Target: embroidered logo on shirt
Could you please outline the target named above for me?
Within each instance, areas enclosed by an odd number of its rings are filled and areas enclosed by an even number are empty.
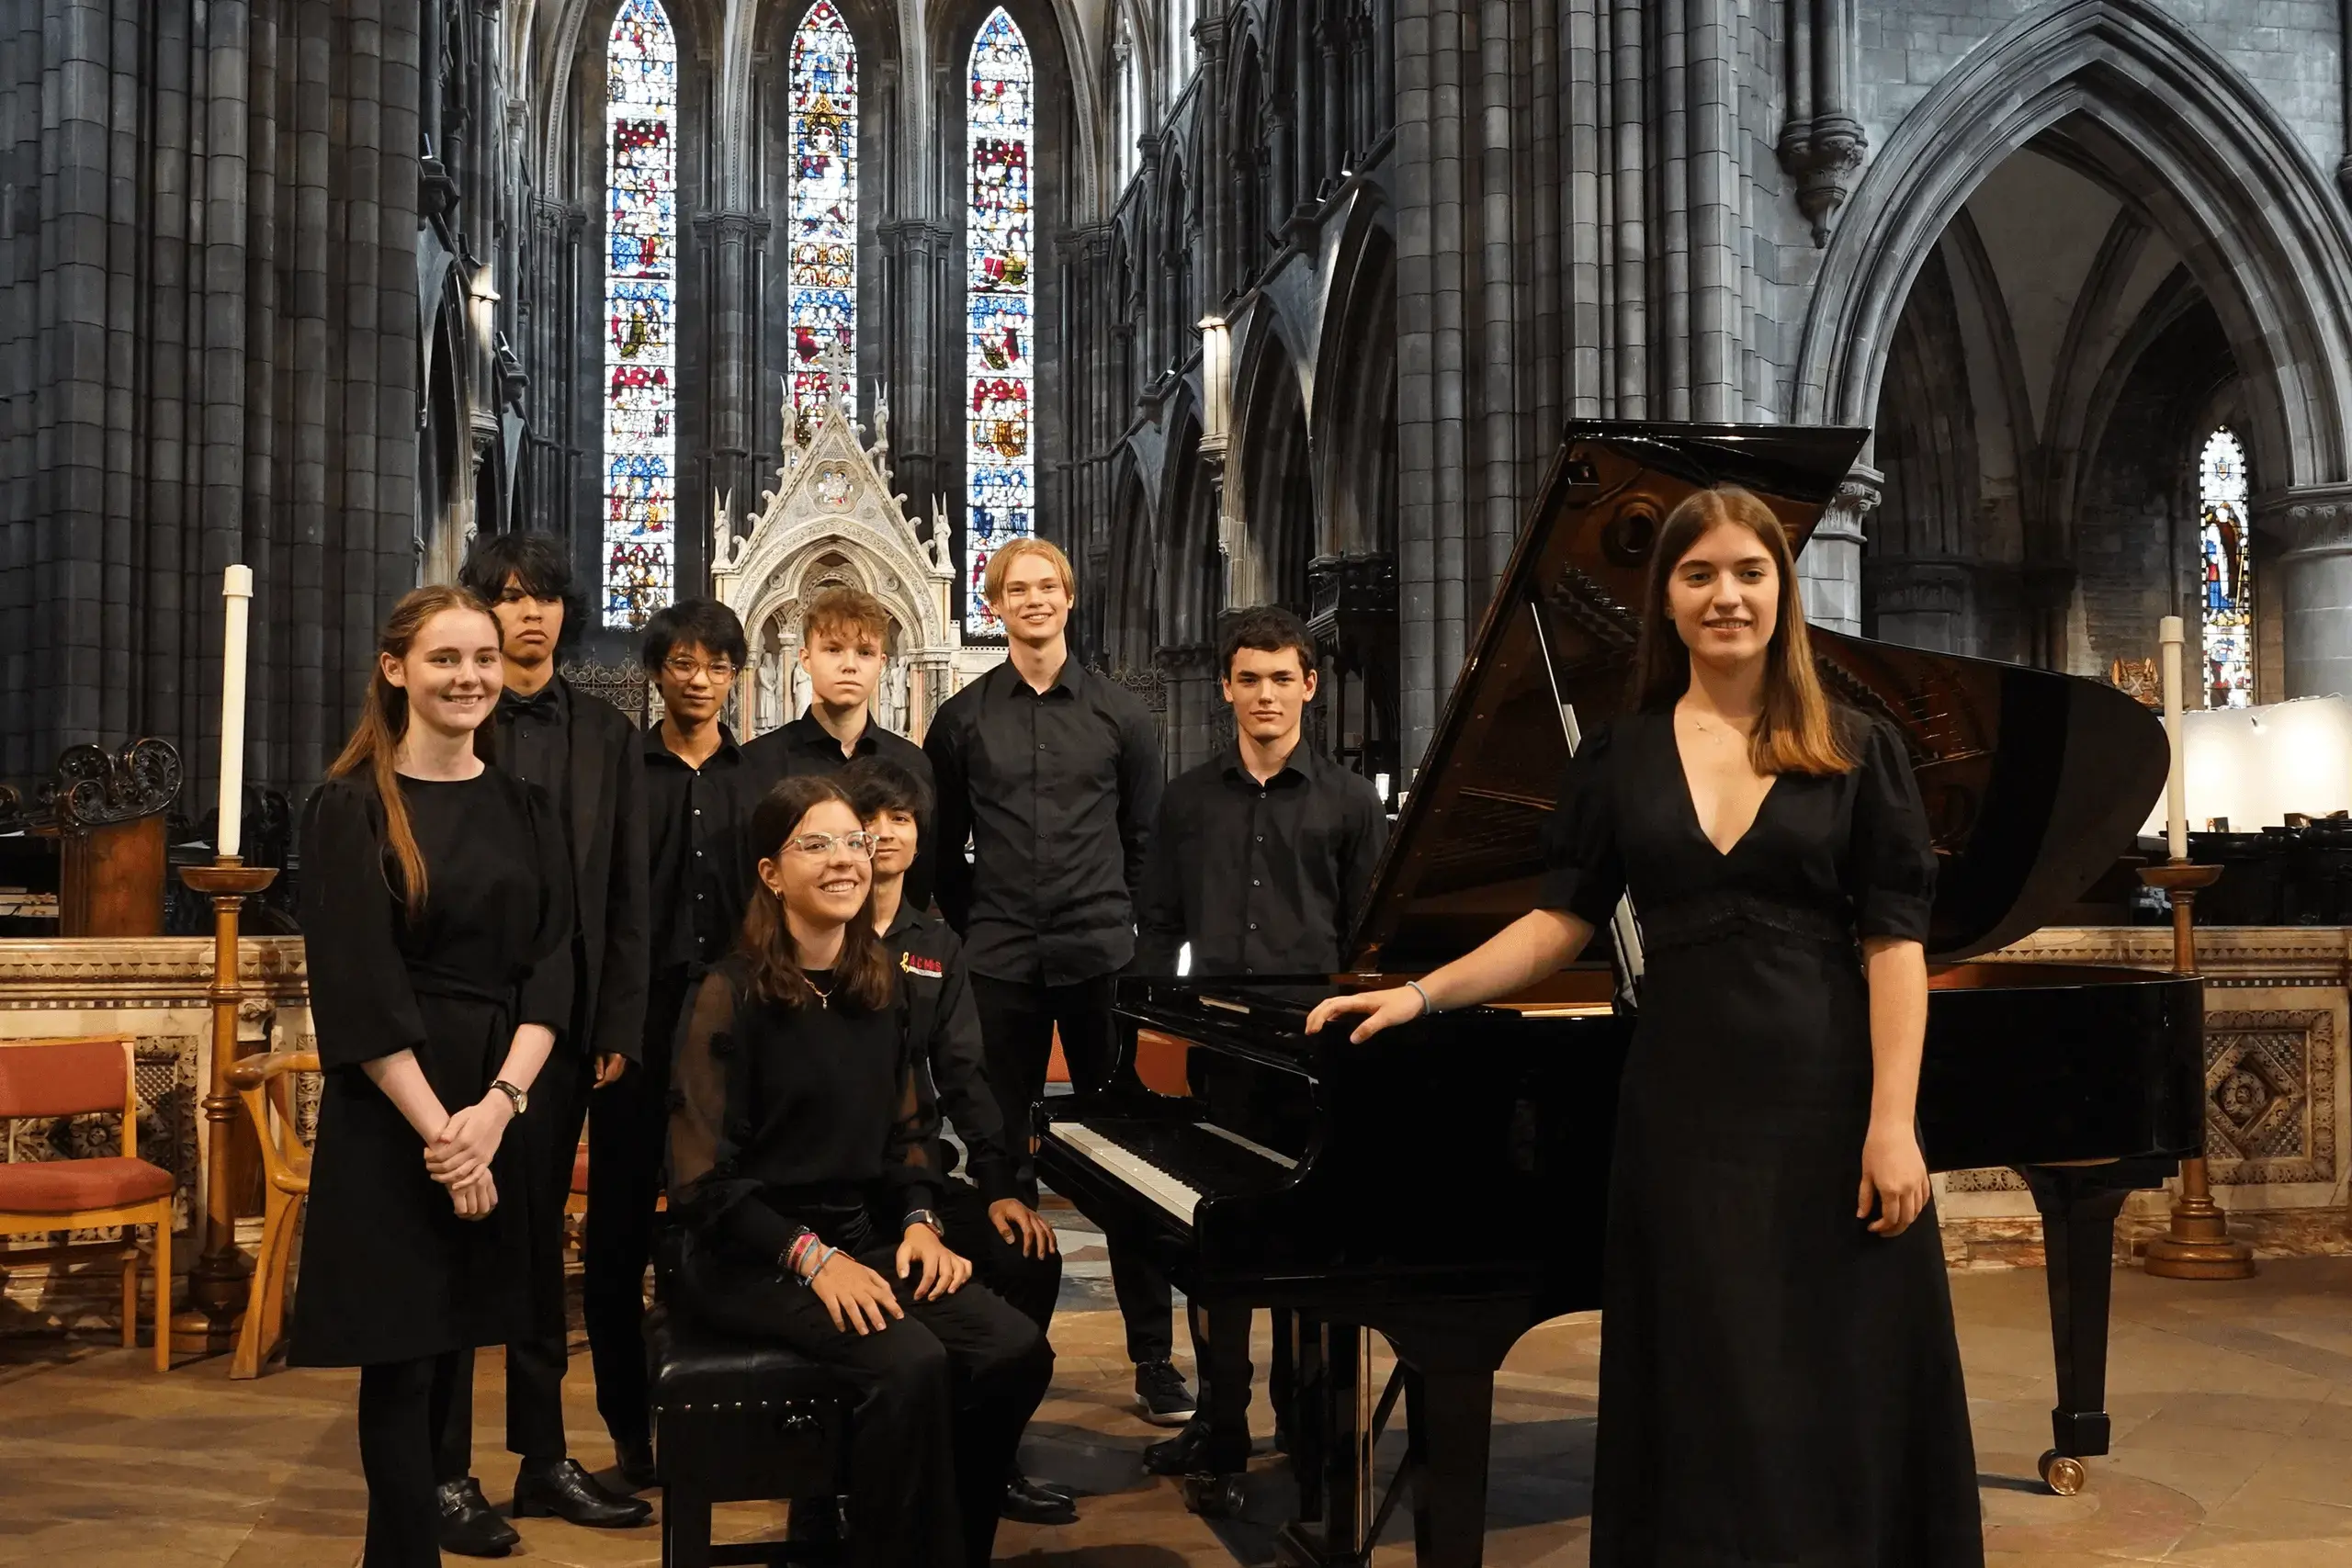
[[[939,961],[916,955],[910,953],[901,956],[900,964],[903,971],[911,975],[918,975],[932,978],[943,978],[944,967]]]

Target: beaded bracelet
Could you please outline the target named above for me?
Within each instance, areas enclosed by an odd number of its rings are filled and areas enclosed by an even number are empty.
[[[799,1284],[804,1288],[812,1288],[814,1280],[835,1254],[838,1249],[820,1244],[818,1256],[813,1266],[807,1272],[797,1276]]]

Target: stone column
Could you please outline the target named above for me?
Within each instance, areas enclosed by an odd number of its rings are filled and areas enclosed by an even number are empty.
[[[1849,635],[1860,635],[1862,627],[1861,568],[1865,518],[1880,503],[1883,475],[1877,470],[1857,465],[1840,484],[1831,503],[1824,510],[1797,562],[1797,576],[1808,623]]]
[[[2352,484],[2302,487],[2264,499],[2258,505],[2256,525],[2284,543],[2276,563],[2275,589],[2266,582],[2260,590],[2275,592],[2282,623],[2284,652],[2284,694],[2288,697],[2352,693]]]

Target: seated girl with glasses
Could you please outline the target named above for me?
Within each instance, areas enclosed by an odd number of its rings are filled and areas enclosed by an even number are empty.
[[[901,981],[868,916],[873,846],[844,789],[829,775],[800,775],[776,784],[752,813],[752,843],[765,847],[738,948],[703,980],[684,1021],[673,1068],[676,1099],[671,1124],[672,1201],[689,1238],[680,1279],[683,1305],[725,1333],[776,1340],[838,1371],[855,1387],[848,1511],[853,1561],[863,1567],[981,1568],[989,1562],[1004,1488],[1020,1435],[1051,1380],[1052,1355],[1035,1325],[970,1278],[971,1266],[939,1239],[936,1108],[918,1063]]]

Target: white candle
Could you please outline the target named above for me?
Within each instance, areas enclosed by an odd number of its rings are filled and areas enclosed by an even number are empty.
[[[2159,626],[2164,709],[2169,749],[2169,766],[2167,784],[2167,839],[2169,857],[2176,862],[2186,862],[2188,829],[2185,799],[2185,740],[2182,708],[2184,622],[2180,616],[2164,616]]]
[[[222,700],[220,726],[219,817],[216,854],[223,859],[237,857],[241,845],[242,810],[242,774],[248,650],[248,624],[254,576],[248,565],[231,565],[226,569],[222,591],[226,611],[222,652]]]

